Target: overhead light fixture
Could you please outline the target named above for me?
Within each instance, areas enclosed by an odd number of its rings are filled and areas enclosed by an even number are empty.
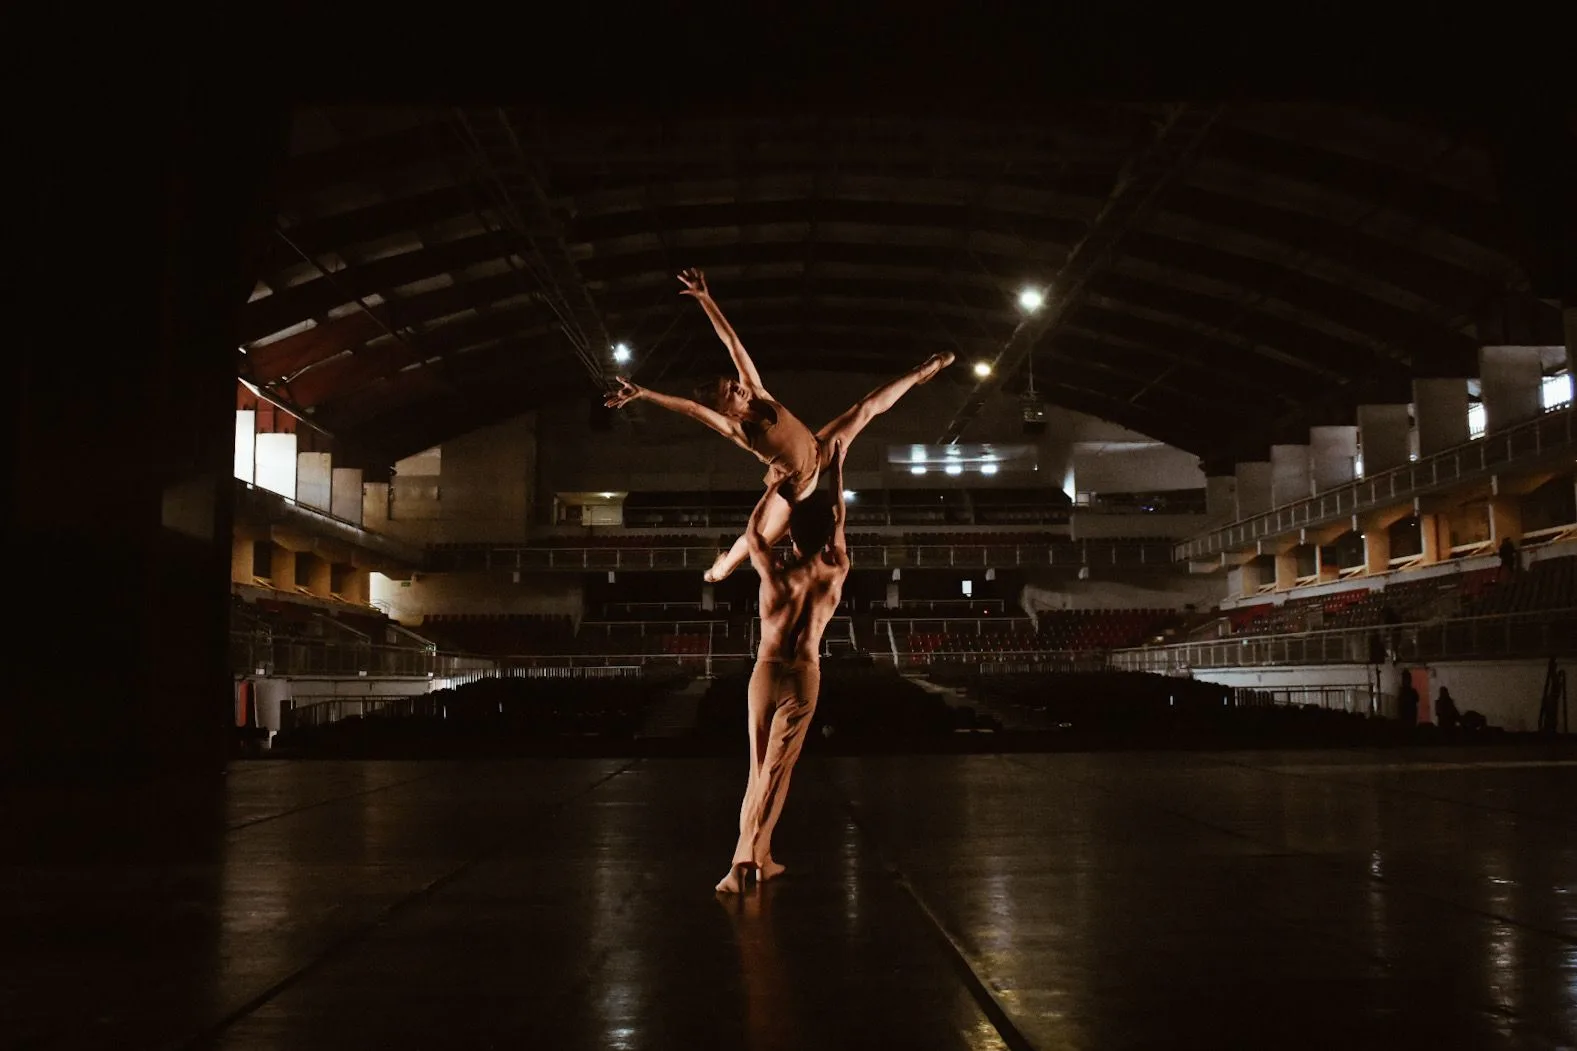
[[[957,446],[949,446],[946,450],[946,455],[950,457],[957,457],[961,455],[960,451]]]
[[[998,470],[997,464],[988,462],[982,464],[979,472],[983,475],[995,475]]]
[[[913,446],[910,458],[912,463],[924,463],[926,460],[926,454],[924,448],[920,446]]]
[[[603,499],[613,499],[616,494],[611,492],[603,492],[599,494]]]
[[[977,361],[972,368],[977,377],[985,378],[991,374],[992,370],[990,363],[983,361]]]
[[[612,354],[614,361],[621,364],[629,362],[631,356],[631,352],[628,346],[624,342],[619,342],[613,348]]]
[[[1044,295],[1040,290],[1032,287],[1025,287],[1019,294],[1018,301],[1020,308],[1028,313],[1036,313],[1044,303]]]
[[[845,502],[855,502],[857,495],[856,491],[844,489],[842,495]]]
[[[949,462],[944,469],[946,474],[955,476],[962,474],[962,465],[956,462]]]
[[[912,475],[923,475],[927,473],[927,468],[922,464],[916,464],[910,468]]]

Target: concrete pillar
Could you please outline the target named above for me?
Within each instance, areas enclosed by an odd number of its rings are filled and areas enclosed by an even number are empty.
[[[1358,430],[1356,426],[1339,425],[1310,427],[1309,463],[1310,477],[1314,492],[1322,492],[1352,481],[1354,477],[1354,461],[1358,451]]]
[[[1261,566],[1256,562],[1251,561],[1232,568],[1228,571],[1227,590],[1228,595],[1238,597],[1247,597],[1257,594],[1263,582],[1263,572]]]
[[[1484,346],[1480,352],[1481,397],[1485,408],[1486,432],[1504,429],[1537,417],[1542,413],[1541,397],[1543,348],[1535,346]]]
[[[1414,414],[1418,432],[1419,454],[1422,459],[1449,448],[1466,443],[1469,439],[1467,418],[1468,404],[1466,379],[1457,378],[1414,379]]]
[[[1367,530],[1362,534],[1364,543],[1365,575],[1372,575],[1388,572],[1391,553],[1389,527],[1381,526]]]
[[[311,554],[302,553],[297,555],[297,572],[306,574],[305,585],[310,594],[327,599],[332,593],[332,566],[328,561]]]
[[[0,767],[8,778],[204,775],[193,788],[206,786],[227,761],[234,719],[228,636],[235,457],[238,319],[256,278],[248,261],[267,240],[271,210],[262,197],[289,138],[286,108],[252,106],[209,77],[194,91],[177,61],[97,97],[92,136],[26,128],[18,149],[48,162],[20,168],[21,194],[50,225],[50,236],[31,246],[15,297],[39,318],[64,319],[70,338],[15,356],[23,409],[12,413],[9,549],[18,553],[6,584],[27,601],[27,614],[14,622],[8,644],[27,659],[29,672],[10,678],[0,714]],[[109,244],[126,257],[153,261],[96,285],[90,297],[64,276],[80,269],[84,244]],[[88,172],[104,197],[92,210],[73,206],[80,189],[65,173]],[[91,617],[75,608],[91,594]]]
[[[366,529],[377,532],[386,530],[388,523],[390,484],[385,482],[365,483],[362,488],[362,502],[361,525]]]
[[[1271,482],[1271,502],[1274,507],[1311,496],[1310,450],[1308,445],[1272,445],[1271,450],[1272,477]]]
[[[1493,496],[1487,502],[1487,509],[1490,539],[1497,544],[1503,539],[1508,537],[1515,541],[1520,541],[1522,534],[1522,519],[1520,498],[1514,496]]]
[[[269,578],[276,589],[291,591],[295,588],[296,552],[275,544],[271,547],[269,563]]]
[[[253,567],[253,553],[254,541],[250,536],[234,535],[231,541],[231,567],[230,580],[234,583],[252,584],[254,578]]]
[[[1272,506],[1272,464],[1267,461],[1237,463],[1235,472],[1236,488],[1236,518],[1243,519],[1269,510]]]
[[[1409,463],[1409,444],[1410,414],[1408,405],[1385,404],[1381,405],[1360,405],[1357,409],[1359,451],[1362,457],[1364,474],[1369,477]]]
[[[358,525],[362,524],[363,508],[363,473],[361,469],[351,468],[332,468],[332,488],[329,512],[336,517]]]
[[[1451,541],[1449,519],[1447,514],[1422,513],[1418,516],[1421,544],[1422,564],[1429,565],[1448,560],[1451,554]]]
[[[332,466],[330,454],[325,452],[302,452],[297,454],[296,492],[295,499],[301,505],[317,510],[328,512],[331,508]]]
[[[1206,477],[1206,517],[1213,522],[1222,522],[1233,520],[1237,513],[1237,481],[1235,476]]]
[[[1291,589],[1296,586],[1298,575],[1298,563],[1296,549],[1274,555],[1275,575],[1275,587],[1278,591]]]

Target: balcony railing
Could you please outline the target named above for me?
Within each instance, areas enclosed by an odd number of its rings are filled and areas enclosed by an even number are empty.
[[[1403,663],[1455,659],[1540,658],[1577,653],[1577,608],[1532,613],[1449,619],[1436,622],[1329,630],[1266,636],[1249,636],[1116,651],[1110,657],[1114,669],[1179,675],[1192,669],[1370,663],[1374,636],[1378,635],[1389,656]]]
[[[1329,524],[1366,511],[1379,510],[1468,481],[1477,480],[1508,467],[1532,466],[1560,455],[1577,456],[1577,435],[1574,431],[1574,408],[1569,404],[1522,424],[1490,434],[1407,465],[1385,471],[1217,528],[1175,546],[1177,561],[1195,560],[1248,547],[1257,541],[1286,535],[1301,529]]]
[[[1003,568],[1017,566],[1108,566],[1125,567],[1172,564],[1172,548],[1168,542],[1093,539],[1052,544],[856,545],[849,550],[857,568]],[[719,553],[717,547],[558,547],[509,546],[474,549],[445,549],[432,553],[433,569],[453,571],[500,570],[536,572],[550,571],[703,571],[711,566]]]

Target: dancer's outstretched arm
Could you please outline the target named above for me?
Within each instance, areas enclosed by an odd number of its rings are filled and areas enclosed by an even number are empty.
[[[765,534],[764,519],[771,504],[778,500],[788,500],[781,491],[788,478],[780,477],[770,483],[763,496],[754,509],[746,527],[745,534],[751,562],[762,580],[767,581],[775,579],[772,574],[774,568],[772,543]]]
[[[739,421],[689,399],[663,394],[635,385],[627,377],[618,377],[619,390],[608,393],[605,400],[605,407],[618,408],[632,401],[638,400],[647,401],[669,410],[694,419],[744,448],[748,449],[743,428]]]
[[[738,372],[739,382],[750,390],[753,397],[770,399],[755,365],[718,305],[710,295],[702,272],[698,269],[688,269],[677,275],[686,288],[681,294],[694,297],[700,304],[711,321],[718,336],[728,350],[731,358]]]

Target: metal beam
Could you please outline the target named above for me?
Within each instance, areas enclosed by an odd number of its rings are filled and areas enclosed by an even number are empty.
[[[595,302],[567,248],[563,227],[545,190],[537,161],[527,153],[508,110],[501,108],[471,111],[456,107],[450,118],[470,147],[495,198],[494,210],[506,228],[518,238],[526,264],[558,319],[559,326],[597,386],[604,388],[611,382],[607,365],[611,339]]]
[[[1028,316],[1020,323],[992,365],[992,373],[981,382],[941,434],[937,444],[956,443],[1004,382],[1022,367],[1036,346],[1076,310],[1091,279],[1110,268],[1122,237],[1152,208],[1165,188],[1187,168],[1219,115],[1219,107],[1203,108],[1185,104],[1172,107],[1145,151],[1129,161],[1105,203],[1054,279],[1047,305],[1041,313]]]

